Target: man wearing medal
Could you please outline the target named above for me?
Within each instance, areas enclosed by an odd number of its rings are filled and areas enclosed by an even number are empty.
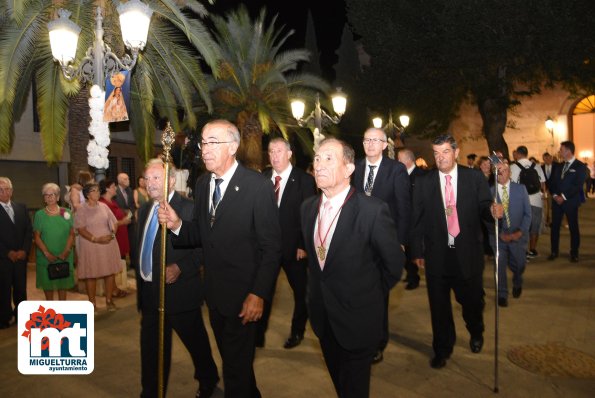
[[[472,353],[479,353],[483,346],[484,323],[483,318],[484,301],[483,278],[484,262],[481,223],[493,223],[493,218],[502,216],[502,205],[494,206],[486,179],[478,170],[457,166],[459,150],[453,136],[442,135],[434,139],[432,147],[437,168],[417,178],[413,193],[413,212],[411,240],[411,255],[418,267],[425,269],[432,324],[434,356],[429,364],[436,369],[444,367],[454,348],[456,337],[451,302],[451,289],[455,294],[455,298],[463,307],[463,317],[470,335],[469,345]]]
[[[384,297],[400,278],[404,261],[404,255],[401,249],[396,228],[387,204],[375,197],[369,197],[350,186],[350,178],[354,170],[354,151],[348,144],[333,138],[322,141],[314,157],[314,168],[316,184],[323,194],[307,199],[302,205],[301,211],[302,227],[309,265],[308,302],[311,325],[320,342],[325,361],[338,396],[345,398],[363,398],[369,396],[371,364],[382,336],[384,305]]]

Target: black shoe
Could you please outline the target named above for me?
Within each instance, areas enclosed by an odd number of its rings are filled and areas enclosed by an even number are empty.
[[[286,349],[290,349],[295,347],[299,345],[303,339],[303,335],[297,334],[293,334],[289,336],[285,342],[283,347]]]
[[[503,297],[499,297],[501,298],[498,298],[498,306],[502,307],[506,307],[508,306],[508,302],[507,298]]]
[[[483,336],[479,336],[478,338],[471,337],[469,344],[472,352],[477,353],[481,352],[483,345],[484,341]]]
[[[408,282],[405,288],[407,290],[413,290],[419,287],[419,281],[415,282],[412,281]]]
[[[529,259],[534,258],[538,256],[538,252],[535,250],[530,250],[526,253],[526,257]]]
[[[558,256],[558,254],[556,253],[552,253],[548,256],[548,260],[550,261],[555,260]]]
[[[570,260],[570,262],[574,263],[578,263],[579,261],[579,260],[578,256],[574,255],[571,255]]]
[[[376,364],[382,361],[383,359],[383,351],[378,349],[372,360],[372,364]]]
[[[513,288],[512,294],[514,298],[519,298],[521,296],[522,292],[522,287],[517,287],[519,288]]]
[[[446,366],[446,358],[442,356],[438,355],[436,355],[430,362],[430,366],[434,369],[440,369]]]
[[[196,393],[195,398],[208,398],[212,396],[219,380],[218,378],[217,380],[214,384],[210,384],[200,385]]]

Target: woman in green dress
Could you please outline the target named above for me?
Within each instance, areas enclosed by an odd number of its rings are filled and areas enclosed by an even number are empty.
[[[53,183],[47,183],[42,188],[43,199],[46,205],[44,209],[37,211],[34,218],[34,238],[36,246],[36,286],[44,291],[46,300],[52,300],[57,289],[59,300],[66,300],[66,291],[74,286],[73,249],[74,240],[73,217],[69,210],[58,205],[58,201],[60,197],[60,187]],[[69,276],[64,278],[51,280],[48,274],[48,264],[59,262],[67,261],[69,265]]]

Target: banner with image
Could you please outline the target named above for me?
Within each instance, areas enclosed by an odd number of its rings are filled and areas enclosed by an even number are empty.
[[[130,86],[129,71],[123,70],[111,76],[106,77],[105,88],[106,86],[106,93],[104,109],[104,122],[119,122],[129,120],[128,110],[130,109]]]

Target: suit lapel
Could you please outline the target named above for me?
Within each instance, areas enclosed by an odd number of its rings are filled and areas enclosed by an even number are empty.
[[[302,215],[305,219],[306,224],[304,229],[305,237],[305,242],[306,248],[308,253],[315,253],[314,240],[314,229],[317,217],[318,211],[318,206],[320,202],[320,194],[318,194],[316,200],[312,201],[312,203],[310,207],[306,209],[306,214]],[[317,269],[320,270],[320,268],[317,257],[316,257],[315,261],[318,266]]]
[[[353,179],[353,186],[357,188],[355,189],[359,192],[363,192],[364,187],[363,183],[364,184],[363,180],[365,173],[365,158],[358,163],[358,164],[355,169]]]
[[[448,229],[447,227],[444,206],[443,192],[441,187],[440,174],[436,168],[433,172],[435,174],[432,176],[433,182],[431,185],[431,189],[430,196],[434,201],[434,205],[437,210],[437,216],[439,225],[441,229],[445,233],[447,233]],[[457,213],[459,209],[459,203],[457,200]],[[457,182],[457,190],[459,184]]]
[[[216,210],[216,216],[214,226],[219,218],[224,214],[227,209],[233,206],[234,202],[241,199],[242,192],[242,188],[247,189],[243,184],[244,179],[242,178],[244,171],[243,166],[239,164],[237,168],[229,182],[224,194],[219,203]],[[207,203],[209,203],[208,192],[207,194]],[[207,187],[207,193],[209,190],[207,185]],[[207,210],[207,215],[209,213]],[[207,208],[209,207],[207,204]]]
[[[296,189],[296,186],[297,182],[295,176],[296,174],[295,167],[293,167],[291,172],[286,183],[281,199],[279,206],[281,208],[286,203],[288,199],[287,198],[291,196]]]
[[[375,190],[380,189],[388,184],[383,183],[387,178],[389,170],[388,162],[385,157],[382,157],[381,162],[376,172],[376,176],[374,177],[374,181],[372,191],[372,196]]]

